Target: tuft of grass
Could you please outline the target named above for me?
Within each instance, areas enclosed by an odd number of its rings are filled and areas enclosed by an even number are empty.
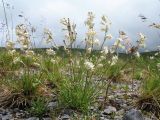
[[[155,73],[150,71],[150,75],[147,80],[145,80],[143,84],[141,89],[142,91],[142,92],[138,101],[137,104],[139,107],[140,108],[146,111],[154,113],[157,117],[160,117],[160,76]]]
[[[60,105],[63,105],[64,107],[73,109],[81,112],[86,113],[88,112],[88,107],[92,105],[95,100],[96,96],[96,89],[92,82],[90,81],[86,81],[82,79],[80,80],[77,79],[77,81],[72,82],[68,79],[65,79],[61,86],[60,85],[59,99]]]
[[[41,97],[37,98],[37,99],[32,101],[31,106],[28,110],[30,114],[35,116],[41,118],[46,114],[48,110],[47,107],[47,103],[45,98]]]
[[[24,95],[31,95],[35,94],[37,89],[41,82],[39,79],[41,79],[37,76],[39,75],[33,74],[34,75],[30,74],[26,73],[28,74],[24,74],[21,79],[21,85]]]

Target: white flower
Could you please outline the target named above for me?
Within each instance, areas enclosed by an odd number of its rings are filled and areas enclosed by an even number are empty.
[[[138,59],[140,57],[140,53],[137,51],[135,54],[135,55]]]
[[[154,28],[160,29],[160,24],[156,23],[152,23],[154,24],[150,25],[152,27],[156,27]]]
[[[110,62],[108,63],[112,66],[116,64],[113,60],[112,62]]]
[[[102,51],[102,54],[103,52],[106,56],[107,55],[109,51],[107,46],[105,46]]]
[[[106,39],[108,39],[109,40],[113,38],[111,34],[107,34],[109,35],[106,35]]]
[[[112,58],[112,61],[117,61],[118,60],[118,56],[116,55],[115,54]]]
[[[92,45],[92,41],[90,40],[86,40],[86,44],[88,45]]]
[[[154,56],[150,56],[150,59],[153,60],[154,58]]]
[[[91,62],[87,61],[86,60],[84,64],[85,66],[88,70],[94,70],[94,64]]]
[[[87,41],[86,39],[86,44],[89,45],[98,45],[96,46],[100,45],[100,43],[99,39],[92,40],[88,39]]]
[[[93,28],[94,24],[93,21],[95,17],[95,16],[92,12],[88,12],[88,17],[86,21],[85,20],[85,25],[89,28]]]
[[[27,57],[31,57],[34,56],[35,52],[34,54],[34,51],[30,50],[26,50],[25,52]]]
[[[93,42],[93,44],[97,45],[101,44],[100,43],[99,39],[95,39]]]
[[[140,37],[138,41],[140,46],[143,47],[145,47],[145,39],[146,39],[145,35],[144,35],[141,33],[139,33],[139,37]]]
[[[107,59],[105,57],[105,56],[100,56],[100,61]]]
[[[22,45],[22,49],[27,49],[28,47],[28,45]]]
[[[113,49],[114,48],[110,49],[110,53],[112,53],[112,54],[116,51]]]
[[[108,29],[109,29],[111,25],[111,21],[109,20],[107,16],[104,15],[100,18],[102,19],[101,24],[104,26],[100,29],[103,31],[108,31]]]
[[[19,62],[21,62],[20,57],[15,57],[13,60],[14,65],[15,64]]]
[[[36,62],[33,63],[33,64],[38,67],[40,66],[40,64]]]
[[[103,67],[103,64],[98,64],[97,67],[99,68]]]
[[[157,63],[157,67],[160,72],[160,63]]]
[[[12,56],[16,53],[16,50],[14,48],[13,50],[9,50],[8,53],[9,54]]]
[[[54,65],[56,62],[56,60],[55,59],[51,59],[51,61]]]
[[[46,52],[48,55],[55,55],[55,51],[50,48],[51,49],[47,49]]]
[[[90,47],[88,48],[87,49],[87,53],[89,53],[90,54],[92,50],[92,48]]]
[[[159,53],[157,52],[156,51],[155,56],[158,56]]]
[[[17,42],[21,44],[23,48],[24,50],[24,48],[28,48],[31,42],[30,39],[29,31],[26,25],[22,24],[20,24],[16,26],[16,30],[17,40],[18,38]]]
[[[118,56],[116,55],[115,54],[112,58],[111,66],[116,64],[118,60]]]
[[[95,36],[96,35],[96,31],[95,31],[91,29],[89,30],[88,30],[87,34],[86,32],[87,36]]]
[[[112,61],[108,61],[108,63],[112,66],[116,64],[118,60],[118,56],[116,55],[114,55],[111,60]]]
[[[144,34],[140,33],[139,32],[140,39],[145,39],[146,38]]]
[[[44,36],[46,40],[46,42],[47,44],[52,42],[53,38],[53,36],[51,30],[50,30],[46,28],[44,28]]]
[[[13,49],[15,45],[15,43],[11,41],[7,41],[6,46],[7,49]]]

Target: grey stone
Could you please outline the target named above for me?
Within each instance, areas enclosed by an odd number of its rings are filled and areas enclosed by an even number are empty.
[[[100,120],[104,120],[106,118],[104,117],[100,117]]]
[[[14,112],[19,112],[20,110],[18,108],[14,108],[13,111]]]
[[[66,114],[64,114],[61,118],[61,120],[70,120],[70,116]]]
[[[135,109],[133,109],[129,110],[123,117],[123,120],[144,120],[143,116],[141,112]]]
[[[109,119],[102,117],[100,117],[100,120],[109,120]]]
[[[114,116],[114,120],[122,120],[122,117],[124,116]]]
[[[8,112],[7,111],[3,111],[1,114],[4,116],[8,114]]]
[[[7,114],[9,115],[2,116],[2,120],[11,120],[12,119],[12,115],[11,114]]]
[[[16,117],[19,117],[23,114],[21,113],[17,112],[16,115]]]
[[[39,120],[39,118],[37,117],[31,117],[27,119],[25,120]]]
[[[69,115],[70,116],[74,114],[74,110],[70,109],[64,109],[61,113],[61,115]]]
[[[4,109],[0,108],[0,114],[4,113],[2,112],[5,111]]]
[[[57,106],[57,102],[49,102],[48,106],[46,106],[50,109],[48,110],[54,110]]]
[[[43,120],[52,120],[52,118],[43,118]]]
[[[116,112],[117,111],[115,107],[109,106],[108,105],[107,109],[105,109],[103,114],[111,114]]]

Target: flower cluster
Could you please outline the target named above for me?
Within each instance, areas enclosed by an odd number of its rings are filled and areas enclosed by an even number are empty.
[[[14,49],[12,50],[8,50],[8,54],[12,56],[14,56],[16,54],[16,50]]]
[[[93,13],[94,12],[88,12],[88,17],[86,21],[85,20],[85,24],[89,29],[93,29],[94,25],[94,21],[93,23],[95,16]]]
[[[157,63],[157,67],[159,71],[160,69],[160,63]]]
[[[102,26],[101,30],[104,31],[108,32],[109,29],[111,25],[111,21],[109,20],[107,16],[103,15],[101,19],[102,19],[101,22]]]
[[[44,38],[47,44],[51,43],[53,40],[53,35],[51,31],[49,29],[45,28],[44,31]]]
[[[26,57],[31,58],[35,55],[34,51],[32,50],[27,50],[25,51]]]
[[[86,68],[87,69],[93,71],[94,69],[94,64],[91,62],[87,61],[86,60],[84,64]]]
[[[75,41],[77,36],[76,28],[76,24],[72,23],[71,24],[69,17],[68,19],[62,18],[64,19],[60,19],[62,20],[60,21],[63,26],[63,29],[61,29],[68,32],[66,33],[65,37],[68,43],[67,47],[71,47],[72,49],[72,45]],[[66,45],[66,42],[65,43]]]
[[[18,25],[16,27],[16,34],[18,38],[17,42],[21,45],[23,49],[28,49],[30,45],[31,42],[30,39],[29,31],[26,25],[22,24]]]
[[[103,49],[101,53],[105,54],[106,56],[109,52],[109,50],[107,46],[106,46],[104,47],[103,48]]]
[[[15,45],[16,44],[12,41],[7,41],[6,44],[6,48],[9,49],[13,49]]]
[[[145,40],[146,38],[144,34],[140,33],[139,34],[139,40],[136,42],[138,42],[140,47],[145,47]]]
[[[48,49],[46,49],[47,56],[48,55],[55,55],[56,54],[54,50],[50,48]]]
[[[107,62],[112,66],[116,64],[118,60],[118,56],[116,55],[114,55],[111,60],[112,61]]]

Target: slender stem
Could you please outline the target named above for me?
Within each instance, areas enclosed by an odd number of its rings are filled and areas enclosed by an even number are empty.
[[[107,34],[107,29],[104,34],[103,42],[100,48],[100,52],[102,50],[106,40],[106,38],[105,38]],[[100,58],[101,53],[100,55],[99,53],[98,58],[96,61],[96,66],[98,63],[98,61]]]
[[[132,91],[133,93],[134,84],[134,80],[133,80],[135,73],[135,61],[133,59],[132,66],[133,69],[132,73],[132,77],[133,75],[132,80]]]
[[[105,94],[104,102],[105,104],[108,97],[108,93],[112,80],[112,78],[111,78],[108,83]]]
[[[9,38],[7,39],[10,39],[10,35],[8,23],[6,10],[4,0],[2,0],[3,7],[5,19],[6,24],[7,28],[8,36]]]
[[[82,100],[80,101],[83,101],[86,91],[86,90],[88,83],[89,71],[87,70],[85,83],[84,87],[83,92]]]
[[[106,29],[104,36],[103,42],[100,48],[101,51],[103,47],[106,40],[107,31]]]
[[[13,16],[11,9],[10,7],[9,11],[10,10],[11,21],[11,25],[12,33],[11,32],[12,36],[12,42],[13,40],[13,31],[14,27]]]

